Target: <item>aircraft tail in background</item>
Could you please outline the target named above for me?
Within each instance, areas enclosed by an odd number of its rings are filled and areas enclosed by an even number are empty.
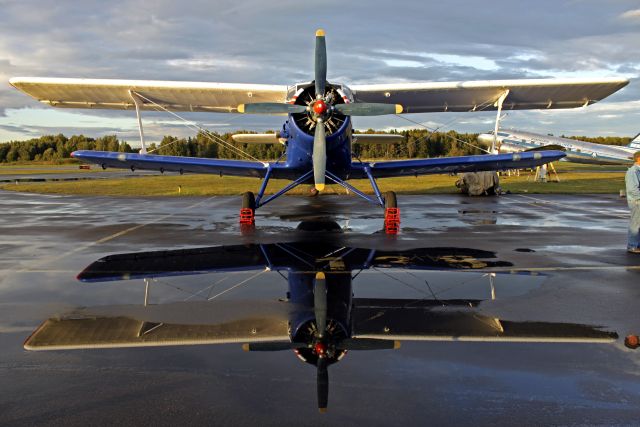
[[[627,147],[638,150],[640,151],[640,133],[638,133],[632,140],[628,145]]]

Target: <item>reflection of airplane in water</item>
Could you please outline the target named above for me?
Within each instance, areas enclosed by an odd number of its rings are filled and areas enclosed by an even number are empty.
[[[614,165],[618,164],[629,165],[633,162],[633,154],[640,150],[640,133],[626,146],[618,146],[594,143],[566,138],[550,136],[515,130],[498,130],[495,142],[497,151],[503,153],[543,150],[560,150],[565,151],[566,157],[560,161],[568,161],[578,163],[605,165]],[[491,148],[494,143],[494,131],[478,135],[478,143]]]
[[[325,234],[316,239],[311,238],[287,243],[239,245],[112,255],[96,261],[79,274],[79,281],[92,282],[144,278],[147,285],[144,305],[131,305],[87,308],[46,320],[24,343],[27,350],[58,350],[233,343],[242,343],[247,351],[270,351],[293,350],[298,358],[317,367],[318,407],[323,412],[328,404],[328,366],[341,360],[349,350],[377,350],[398,348],[401,341],[444,341],[587,342],[594,343],[615,341],[618,334],[579,324],[511,321],[492,317],[478,311],[477,306],[483,299],[496,298],[495,279],[508,280],[510,288],[517,283],[540,281],[541,276],[486,273],[486,268],[509,267],[510,263],[498,260],[492,252],[461,248],[442,247],[401,250],[384,250],[343,246],[340,241],[328,242]],[[287,298],[282,300],[211,300],[178,302],[156,305],[147,304],[150,278],[247,270],[276,271],[288,281]],[[489,283],[490,297],[441,299],[444,291],[436,293],[426,281],[431,294],[421,299],[354,298],[352,282],[365,269],[382,269],[385,279],[397,268],[431,271],[442,279],[442,270],[459,271],[447,274],[476,275]],[[484,271],[461,273],[476,268]],[[367,287],[372,283],[369,277],[364,283]],[[438,278],[428,278],[434,285]]]

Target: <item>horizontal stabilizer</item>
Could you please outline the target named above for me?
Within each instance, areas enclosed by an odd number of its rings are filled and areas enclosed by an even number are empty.
[[[286,144],[286,139],[280,137],[280,133],[268,133],[266,134],[237,134],[232,136],[232,138],[235,142],[249,144]]]
[[[404,143],[404,136],[400,135],[392,134],[353,134],[353,142],[357,144],[389,144]]]

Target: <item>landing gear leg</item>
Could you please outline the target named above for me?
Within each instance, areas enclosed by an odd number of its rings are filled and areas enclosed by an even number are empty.
[[[244,192],[242,199],[242,207],[240,210],[240,221],[241,228],[251,228],[255,226],[255,212],[256,204],[255,197],[253,192]]]
[[[384,224],[384,229],[386,234],[394,235],[398,233],[400,229],[400,211],[397,206],[397,202],[396,193],[391,191],[385,193],[384,202],[385,211]]]

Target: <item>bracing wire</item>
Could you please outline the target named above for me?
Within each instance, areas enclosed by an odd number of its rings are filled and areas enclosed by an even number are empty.
[[[231,150],[236,154],[254,161],[260,161],[241,149],[214,135],[208,130],[191,121],[184,118],[178,114],[168,109],[143,95],[136,92],[136,95],[153,105],[155,109],[160,109],[166,112],[180,120],[184,123],[186,127],[196,131],[200,131],[211,141]],[[151,153],[163,147],[159,147],[150,151]],[[178,141],[173,142],[164,146],[170,145]]]

